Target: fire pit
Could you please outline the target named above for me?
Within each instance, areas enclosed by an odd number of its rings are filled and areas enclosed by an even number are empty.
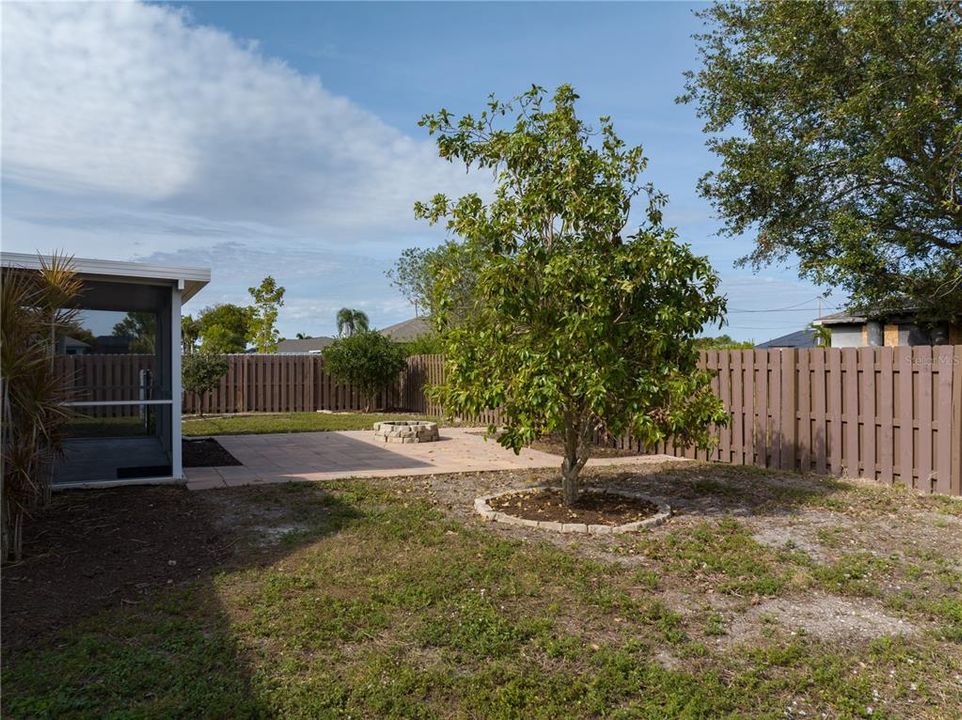
[[[386,442],[401,443],[420,443],[431,442],[439,440],[439,435],[437,423],[425,421],[387,421],[374,423],[375,439]]]

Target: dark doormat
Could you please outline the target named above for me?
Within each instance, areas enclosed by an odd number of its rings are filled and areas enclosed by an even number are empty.
[[[209,467],[238,466],[242,464],[235,458],[218,442],[212,438],[201,438],[197,439],[183,439],[182,444],[183,467]]]
[[[117,469],[117,479],[129,479],[159,477],[157,478],[170,477],[172,474],[172,465],[157,465],[155,466],[141,466],[121,467]]]

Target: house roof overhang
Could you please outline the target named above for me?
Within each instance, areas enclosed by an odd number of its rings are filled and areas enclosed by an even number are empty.
[[[206,268],[158,265],[121,261],[81,258],[71,258],[75,271],[84,279],[114,282],[126,282],[150,285],[164,285],[175,286],[182,291],[182,302],[186,302],[204,287],[211,280],[211,270]],[[33,270],[40,270],[42,261],[49,261],[51,257],[25,253],[5,253],[0,253],[0,266]]]

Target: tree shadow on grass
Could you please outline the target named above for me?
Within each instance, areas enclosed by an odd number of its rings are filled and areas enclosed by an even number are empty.
[[[26,526],[25,561],[3,568],[2,601],[4,717],[91,717],[115,713],[141,716],[250,717],[266,714],[254,692],[249,651],[240,646],[231,627],[235,622],[220,598],[225,587],[245,580],[245,570],[268,566],[308,545],[352,525],[360,516],[358,510],[318,486],[300,484],[194,493],[175,487],[149,487],[61,493]]]

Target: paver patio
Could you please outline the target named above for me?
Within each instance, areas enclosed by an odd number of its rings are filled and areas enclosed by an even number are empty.
[[[217,441],[243,465],[230,467],[185,469],[188,488],[196,490],[264,483],[330,480],[349,477],[382,477],[396,475],[422,475],[531,468],[558,467],[561,461],[558,456],[526,448],[519,455],[502,447],[494,439],[484,440],[482,428],[443,428],[440,441],[420,444],[388,444],[374,440],[373,431],[352,431],[218,436]],[[650,464],[684,460],[665,455],[592,459],[592,465]]]

